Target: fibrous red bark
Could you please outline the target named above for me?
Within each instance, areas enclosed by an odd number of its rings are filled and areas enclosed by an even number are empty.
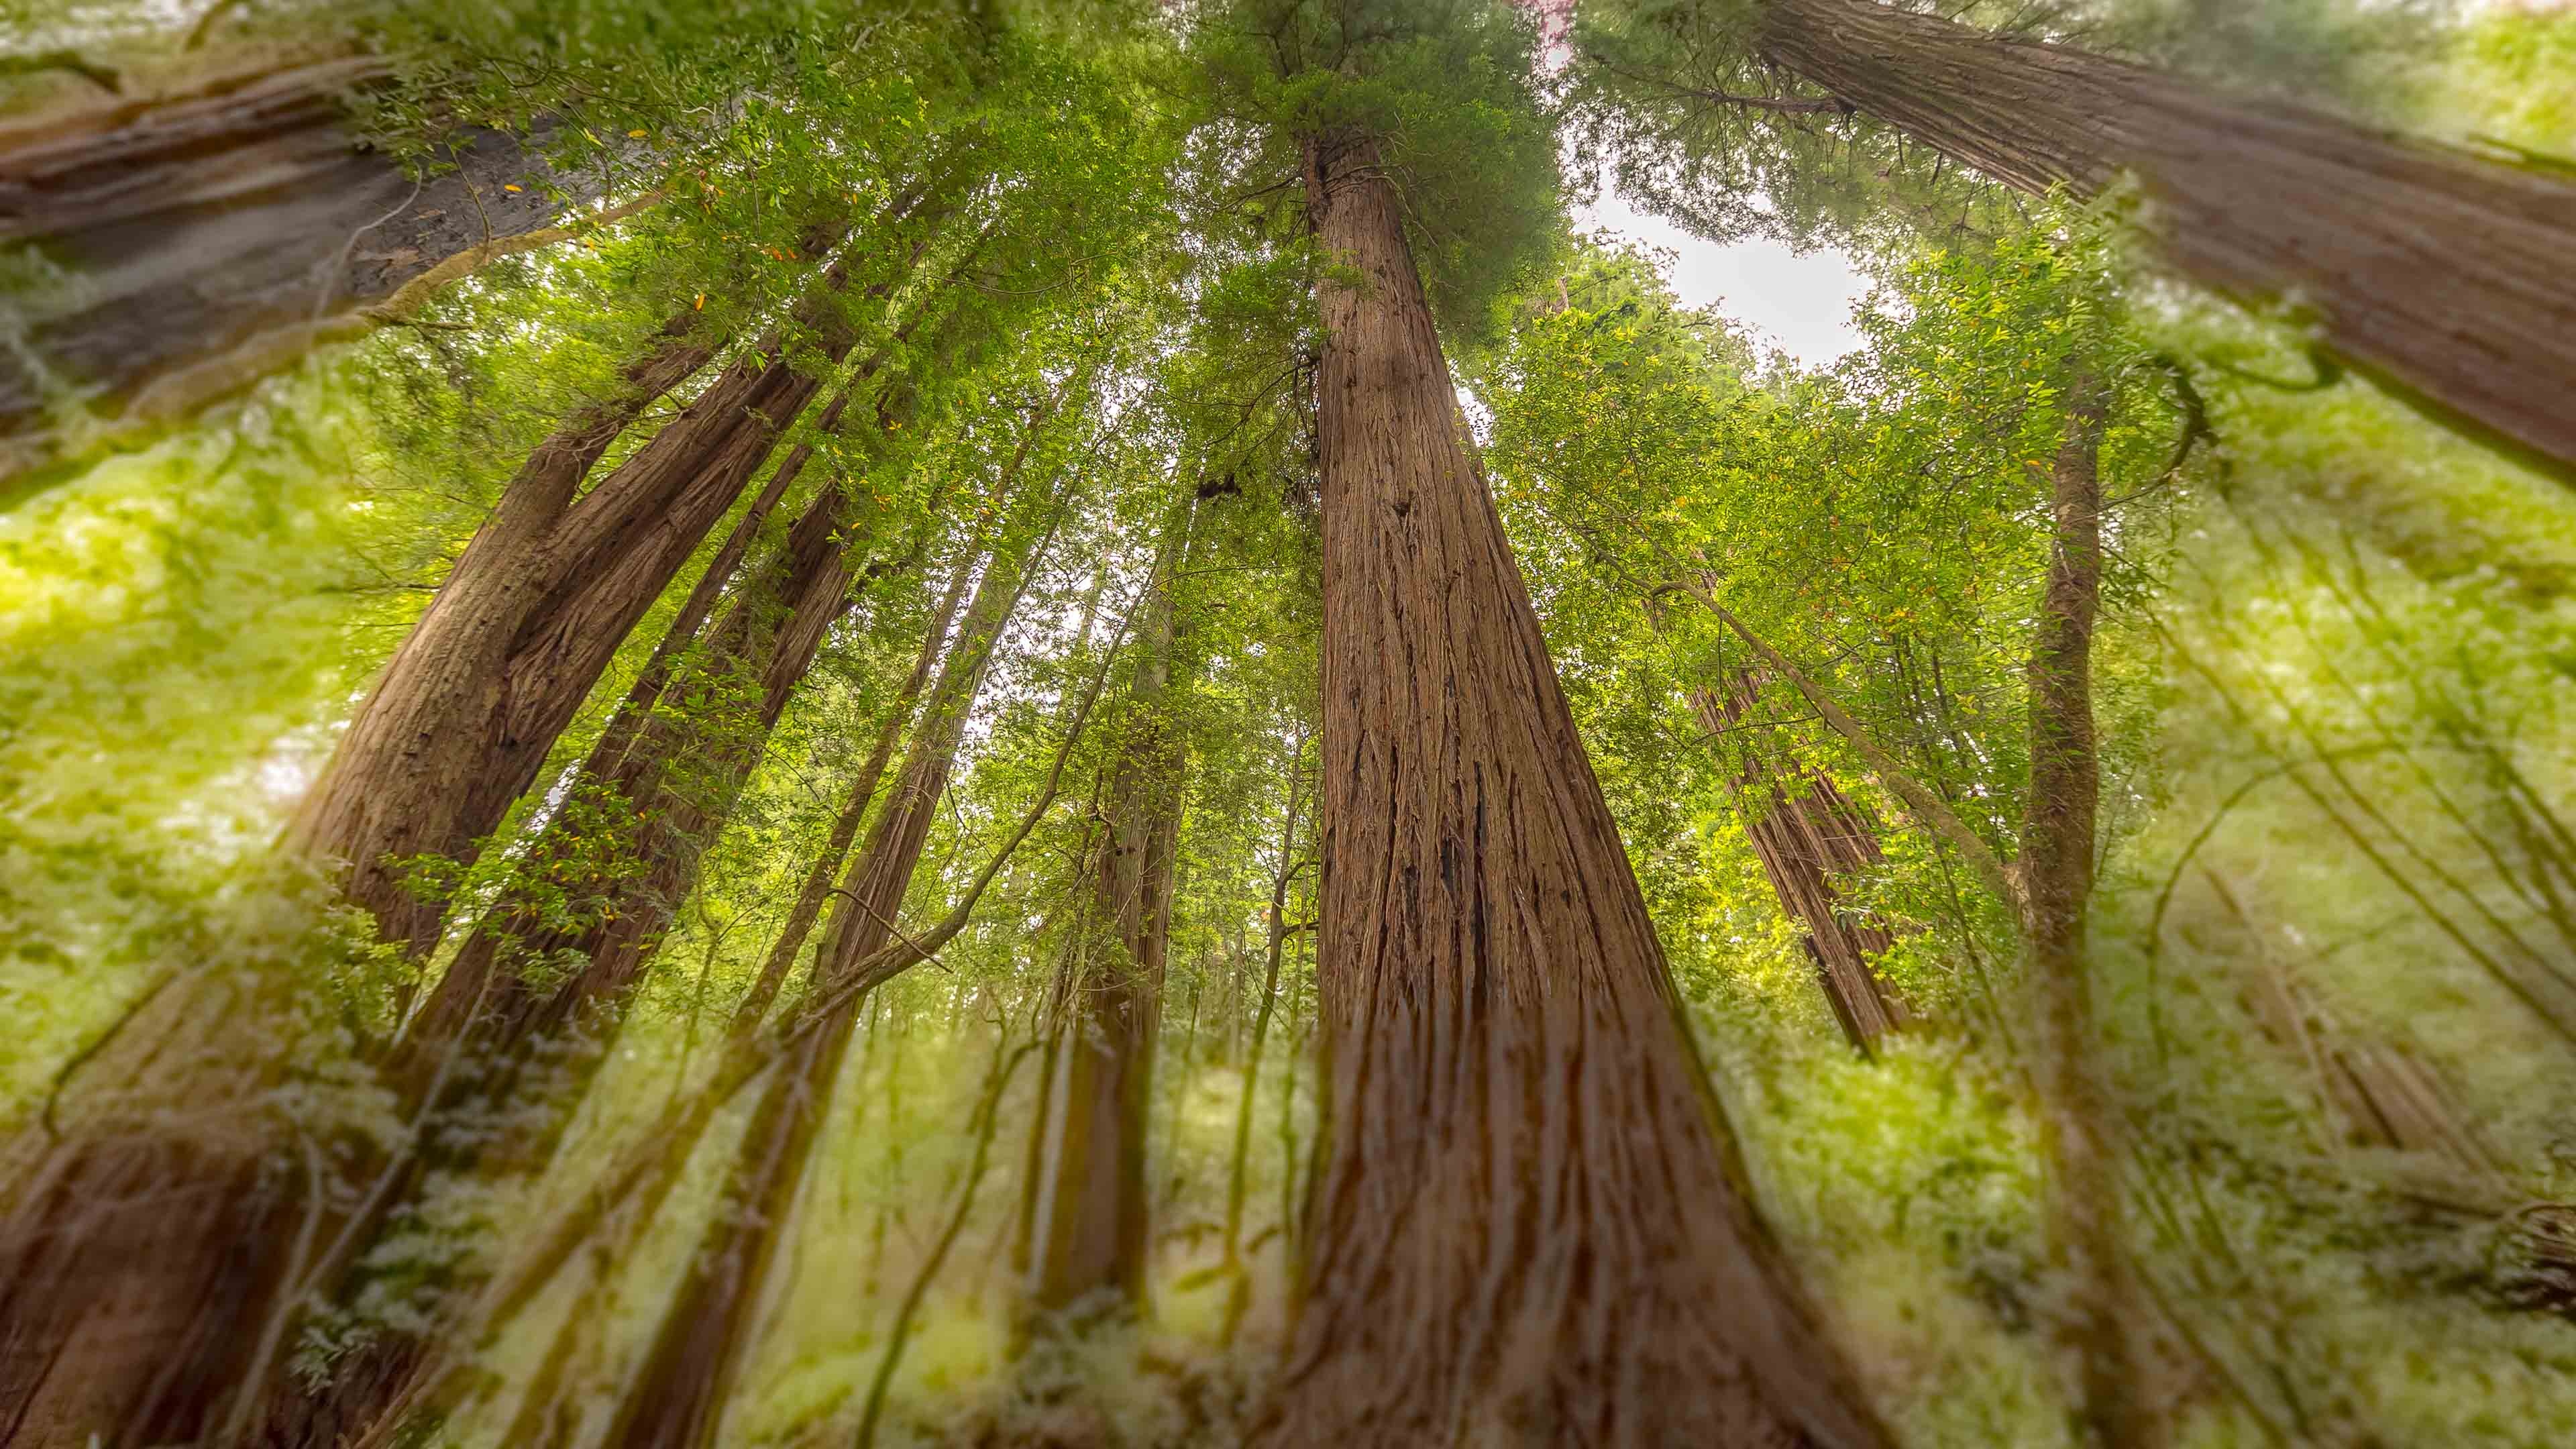
[[[618,416],[557,434],[523,467],[369,697],[287,829],[287,843],[314,858],[346,863],[348,896],[376,917],[386,937],[417,954],[437,940],[446,908],[406,887],[404,863],[423,855],[466,864],[526,788],[627,635],[696,549],[821,384],[808,363],[790,359],[774,341],[742,356],[646,445],[576,499],[573,491],[623,422]],[[799,310],[826,359],[837,363],[857,340],[834,295],[821,295]],[[825,274],[823,293],[838,293],[848,274],[837,265]],[[651,375],[685,375],[686,352]]]
[[[1882,921],[1846,907],[1835,877],[1875,867],[1884,859],[1871,824],[1831,780],[1812,769],[1797,768],[1785,783],[1774,776],[1774,768],[1749,744],[1740,753],[1738,796],[1748,835],[1785,912],[1805,933],[1801,941],[1817,969],[1819,984],[1849,1042],[1867,1054],[1881,1037],[1906,1025],[1912,1016],[1902,999],[1889,990],[1869,962],[1895,943]],[[1690,699],[1705,728],[1714,734],[1732,727],[1750,703],[1754,683],[1748,675],[1723,700],[1711,689],[1694,690]]]
[[[296,1271],[340,1143],[301,1132],[282,1110],[286,1060],[276,1042],[294,1037],[298,1014],[290,992],[244,972],[223,971],[174,980],[145,999],[82,1071],[86,1089],[62,1114],[59,1138],[44,1126],[24,1129],[0,1157],[8,1193],[0,1221],[0,1444],[115,1448],[191,1441],[222,1421],[261,1350],[266,1308]]]
[[[384,74],[381,60],[349,56],[229,74],[177,95],[95,105],[0,129],[0,245],[32,244],[64,272],[60,284],[16,300],[23,325],[18,349],[0,353],[0,479],[44,462],[61,443],[47,416],[53,393],[66,394],[111,425],[167,422],[285,365],[318,342],[357,334],[373,323],[362,312],[393,299],[406,285],[550,235],[565,202],[595,197],[598,178],[554,172],[537,153],[543,142],[469,127],[448,137],[441,151],[455,169],[415,182],[393,155],[365,144],[348,117],[349,100]]]
[[[2563,401],[2576,383],[2576,292],[2564,285],[2568,257],[2576,245],[2576,178],[2423,141],[2381,134],[2308,108],[2222,94],[2162,73],[2068,46],[2011,39],[1872,0],[1763,0],[1753,43],[1762,59],[2006,186],[2042,195],[2057,185],[2089,198],[2133,174],[2151,206],[2148,221],[2164,257],[2185,276],[2235,297],[2312,313],[2322,342],[2450,422],[2566,475],[2576,470],[2576,414]]]
[[[1255,1442],[1269,1446],[1527,1444],[1878,1446],[1888,1441],[1753,1200],[1740,1154],[1714,1101],[1652,924],[1549,661],[1535,614],[1472,454],[1405,231],[1403,206],[1370,140],[1329,135],[1308,140],[1308,204],[1333,267],[1317,282],[1326,336],[1316,388],[1323,485],[1324,658],[1322,916],[1317,950],[1329,1116],[1309,1199],[1301,1301],[1286,1358]]]

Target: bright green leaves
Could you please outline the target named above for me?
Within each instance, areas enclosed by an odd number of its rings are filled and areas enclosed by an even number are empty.
[[[1220,187],[1237,202],[1260,201],[1277,237],[1302,231],[1307,141],[1321,137],[1370,137],[1403,196],[1417,264],[1444,330],[1475,337],[1486,331],[1490,299],[1551,246],[1561,216],[1553,115],[1539,92],[1534,24],[1522,10],[1484,0],[1376,0],[1341,6],[1310,0],[1243,0],[1201,15],[1190,32],[1189,48],[1211,123],[1201,134]]]
[[[1891,751],[2009,856],[2023,778],[2022,674],[2048,553],[2050,475],[2068,426],[2066,397],[2082,378],[2100,378],[2116,397],[2101,460],[2106,495],[2129,503],[2112,517],[2111,598],[2132,599],[2160,562],[2151,515],[2177,430],[2163,372],[2126,337],[2109,261],[2078,217],[2055,233],[2021,233],[1982,257],[1934,253],[1896,270],[1860,317],[1872,345],[1830,372],[1757,371],[1749,348],[1713,317],[1677,306],[1635,256],[1595,252],[1526,298],[1511,344],[1477,375],[1478,396],[1494,411],[1491,469],[1579,711],[1611,740],[1595,756],[1655,760],[1704,731],[1685,697],[1695,687],[1725,693],[1757,662],[1672,583],[1689,578],[1814,676]],[[1686,761],[1649,766],[1651,786],[1618,803],[1631,822],[1669,811],[1677,775],[1725,780],[1746,746],[1859,785],[1859,764],[1781,681],[1768,681],[1737,739],[1692,746]],[[1956,918],[1937,851],[1894,848],[1888,890],[1907,920]],[[1709,828],[1735,830],[1733,809],[1710,803]]]

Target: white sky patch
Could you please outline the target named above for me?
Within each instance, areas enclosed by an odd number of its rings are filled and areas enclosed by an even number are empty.
[[[1845,252],[1821,247],[1800,255],[1777,241],[1762,239],[1720,244],[1697,237],[1661,218],[1639,213],[1621,196],[1606,190],[1596,206],[1576,212],[1578,226],[1596,227],[1675,253],[1669,280],[1684,304],[1717,307],[1724,315],[1781,347],[1806,368],[1824,367],[1863,344],[1851,321],[1852,306],[1866,294],[1871,284]]]

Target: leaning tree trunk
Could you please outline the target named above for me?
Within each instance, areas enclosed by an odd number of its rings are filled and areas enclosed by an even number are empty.
[[[0,1155],[0,1444],[116,1448],[192,1441],[225,1414],[238,1384],[260,1356],[267,1307],[297,1270],[341,1134],[298,1116],[295,1092],[311,1093],[290,1083],[290,1061],[306,1017],[283,974],[225,970],[177,977],[150,993],[81,1067],[82,1092],[21,1131]],[[264,900],[257,918],[228,922],[236,931],[293,941],[312,924],[291,905]],[[218,953],[238,940],[184,942],[192,953]]]
[[[1324,506],[1322,895],[1318,961],[1329,1111],[1308,1209],[1302,1299],[1285,1360],[1253,1442],[1268,1446],[1501,1444],[1878,1446],[1888,1441],[1755,1205],[1739,1150],[1716,1106],[1644,903],[1553,672],[1537,620],[1475,461],[1453,419],[1456,395],[1411,256],[1398,195],[1370,140],[1331,136],[1306,141],[1309,209],[1334,266],[1316,284],[1326,332],[1317,386]]]
[[[552,462],[561,434],[524,468],[390,664],[287,829],[287,841],[313,858],[346,863],[349,900],[376,916],[385,937],[417,955],[436,943],[446,908],[407,889],[401,863],[425,855],[468,864],[535,775],[630,631],[665,589],[819,387],[820,380],[775,342],[740,358],[645,446],[576,500],[572,497],[596,451]],[[828,360],[839,362],[857,335],[836,301],[847,273],[836,265],[800,314]]]
[[[2143,1449],[2161,1442],[2154,1409],[2144,1390],[2146,1339],[2123,1240],[2117,1120],[2097,1059],[2102,1047],[2091,996],[2086,920],[2094,878],[2099,777],[2091,693],[2091,646],[2098,607],[2102,548],[2097,454],[2106,416],[2102,388],[2090,379],[2070,384],[2067,434],[2052,470],[2053,549],[2028,670],[2031,777],[2018,863],[2025,968],[2037,1011],[2042,1135],[2052,1175],[2048,1205],[2054,1262],[2066,1281],[2057,1334],[2078,1369],[2078,1416],[2083,1432],[2101,1449]]]
[[[1908,1024],[1912,1015],[1869,963],[1894,944],[1894,936],[1876,917],[1848,910],[1833,880],[1838,876],[1875,867],[1884,859],[1870,823],[1832,781],[1814,770],[1799,767],[1786,785],[1774,778],[1772,766],[1749,744],[1742,751],[1737,791],[1746,831],[1787,916],[1805,930],[1801,941],[1817,970],[1819,984],[1848,1041],[1865,1055],[1873,1052],[1880,1038]],[[1753,679],[1747,674],[1725,700],[1706,688],[1691,692],[1692,707],[1711,734],[1730,728],[1751,702]]]
[[[604,1440],[609,1449],[697,1449],[711,1444],[751,1344],[771,1265],[789,1239],[798,1196],[846,1056],[863,994],[855,992],[835,1006],[828,1020],[777,1063],[738,1146],[715,1215],[708,1221]],[[1034,553],[1015,566],[997,559],[984,578],[893,789],[846,881],[814,966],[816,995],[839,988],[889,943],[945,790],[972,700],[980,690],[995,638],[1016,609]]]
[[[1175,614],[1171,590],[1189,518],[1186,508],[1167,523],[1129,689],[1129,711],[1110,774],[1089,919],[1075,928],[1084,938],[1064,959],[1059,989],[1066,1011],[1045,1059],[1049,1074],[1032,1143],[1032,1171],[1022,1203],[1027,1306],[1056,1314],[1101,1294],[1130,1309],[1143,1305],[1151,1219],[1145,1155],[1153,1054],[1165,968],[1185,758],[1183,741],[1168,715]]]
[[[2191,279],[2254,303],[2289,302],[2314,314],[2321,339],[2341,355],[2460,428],[2566,475],[2576,466],[2576,295],[2565,279],[2576,244],[2576,176],[2505,164],[2454,148],[2372,132],[2310,109],[2210,92],[2180,79],[2066,46],[2014,40],[1869,0],[1763,0],[1754,43],[1763,59],[1998,182],[2037,194],[2059,185],[2088,198],[2133,173],[2151,207],[2148,219],[2168,262]]]
[[[319,342],[362,334],[381,312],[489,258],[561,238],[558,191],[581,203],[598,195],[599,178],[552,172],[537,152],[543,140],[469,128],[449,138],[456,169],[415,182],[392,154],[364,143],[347,117],[349,99],[384,76],[383,62],[358,56],[235,73],[175,96],[97,105],[0,129],[0,246],[32,245],[63,270],[60,285],[18,298],[18,347],[0,353],[0,483],[83,439],[56,435],[48,409],[60,397],[78,402],[111,432],[170,422],[289,363]]]
[[[531,850],[534,870],[555,862],[577,871],[583,848],[609,847],[623,864],[584,925],[549,930],[541,922],[497,945],[511,922],[487,924],[459,952],[384,1075],[417,1138],[356,1215],[334,1226],[344,1260],[319,1265],[331,1299],[349,1301],[365,1282],[365,1250],[418,1206],[418,1189],[436,1175],[540,1170],[603,1061],[629,994],[695,880],[703,854],[723,828],[779,716],[819,650],[825,631],[850,603],[855,541],[841,533],[849,509],[838,488],[827,484],[791,530],[784,548],[737,578],[733,607],[677,669],[677,687],[697,700],[683,717],[641,701],[645,721],[619,743],[603,740],[576,784],[635,830],[632,839],[573,847],[546,830]],[[417,1334],[389,1325],[335,1363],[325,1382],[280,1381],[267,1431],[270,1442],[297,1446],[338,1444],[363,1433],[407,1384],[425,1349]],[[576,959],[586,963],[566,981],[541,986],[518,967],[533,959]],[[764,497],[784,490],[812,451],[802,446],[786,456]],[[817,424],[829,433],[848,395],[845,391]],[[469,1291],[480,1279],[470,1273],[443,1292]]]

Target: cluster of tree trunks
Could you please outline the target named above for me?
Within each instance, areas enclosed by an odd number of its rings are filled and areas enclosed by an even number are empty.
[[[291,1121],[279,1102],[303,1024],[291,987],[256,971],[176,971],[85,1065],[100,1083],[73,1133],[14,1143],[33,1179],[61,1188],[17,1195],[0,1240],[8,1281],[29,1286],[0,1317],[0,1416],[53,1431],[110,1426],[137,1442],[259,1432],[281,1443],[322,1442],[365,1427],[403,1381],[419,1346],[395,1331],[343,1359],[320,1392],[284,1386],[284,1351],[310,1304],[329,1301],[432,1166],[471,1166],[473,1134],[440,1130],[492,1099],[540,1111],[525,1140],[544,1145],[570,1096],[520,1093],[523,1070],[584,1006],[621,1000],[829,624],[846,607],[853,578],[844,500],[830,486],[757,568],[738,568],[758,523],[747,519],[683,609],[675,650],[694,644],[687,667],[749,687],[749,728],[725,728],[721,709],[683,722],[639,698],[611,730],[584,783],[623,792],[658,832],[631,844],[642,868],[572,948],[589,952],[587,968],[561,989],[538,990],[505,963],[470,954],[383,1069],[383,1085],[406,1127],[397,1139]],[[681,315],[629,370],[625,392],[587,407],[532,453],[373,693],[286,836],[292,854],[351,865],[345,892],[415,955],[437,942],[445,907],[405,887],[405,857],[468,861],[526,787],[621,643],[738,496],[821,384],[810,356],[791,363],[784,334],[746,353],[631,457],[584,491],[591,468],[648,404],[708,362],[714,347]],[[836,365],[854,346],[847,263],[834,263],[797,311],[796,332]],[[773,507],[811,454],[803,447],[784,457],[753,514]],[[880,248],[881,298],[922,254],[918,245]],[[221,1127],[174,1125],[168,1102],[191,1102]],[[665,766],[677,759],[713,776],[684,788]],[[730,583],[734,602],[706,639],[695,638]],[[918,205],[912,192],[881,220],[890,228]],[[134,1256],[131,1238],[149,1225],[156,1252]],[[819,252],[839,236],[827,227],[808,238]],[[676,658],[647,669],[667,684]]]
[[[883,949],[897,940],[900,915],[952,770],[971,706],[983,683],[994,642],[1019,604],[1044,536],[993,557],[976,591],[898,776],[839,892],[813,967],[814,992],[835,996],[826,1021],[776,1065],[739,1143],[714,1216],[708,1221],[644,1360],[622,1398],[606,1442],[621,1449],[698,1449],[714,1441],[726,1403],[755,1338],[756,1319],[773,1263],[791,1241],[797,1203],[873,973],[891,977]]]
[[[1888,1439],[1755,1206],[1739,1154],[1714,1102],[1651,922],[1548,659],[1538,623],[1470,447],[1407,238],[1402,204],[1371,137],[1330,133],[1305,138],[1309,213],[1335,266],[1316,285],[1326,332],[1317,386],[1324,503],[1322,906],[1318,958],[1329,1120],[1311,1188],[1297,1323],[1255,1441],[1264,1445],[1526,1442],[1883,1445]]]
[[[644,364],[645,384],[559,432],[531,456],[345,733],[325,774],[289,824],[288,844],[318,859],[346,863],[348,898],[377,917],[386,938],[420,954],[437,941],[445,907],[409,889],[404,863],[423,857],[468,864],[524,791],[629,632],[687,562],[821,384],[777,339],[742,355],[641,449],[576,498],[591,465],[650,399],[704,362],[708,345],[682,336]],[[829,360],[837,363],[855,343],[855,331],[832,297],[817,297],[800,309]],[[844,286],[847,272],[835,265],[824,290]]]
[[[2576,294],[2564,285],[2566,258],[2576,241],[2576,178],[2414,139],[2379,134],[2307,108],[2212,93],[2198,84],[2069,46],[2012,39],[1876,0],[1762,0],[1753,39],[1762,60],[2003,184],[2037,194],[2059,187],[2092,198],[2133,174],[2151,206],[2151,226],[2168,261],[2190,279],[2253,302],[2289,302],[2311,315],[2323,343],[2452,424],[2567,476],[2576,473],[2576,415],[2563,402],[2576,380]]]
[[[409,1207],[429,1174],[541,1170],[604,1059],[627,1002],[757,764],[767,737],[818,653],[830,624],[852,604],[865,538],[839,528],[853,510],[837,485],[825,483],[775,552],[749,569],[738,567],[751,535],[812,456],[810,443],[789,450],[682,610],[619,714],[570,785],[601,809],[572,816],[586,830],[606,819],[620,824],[580,843],[562,838],[573,826],[560,814],[537,833],[524,868],[565,886],[590,865],[608,877],[571,923],[505,896],[459,950],[386,1064],[385,1079],[414,1128],[415,1142],[347,1235],[353,1243],[372,1242]],[[370,1426],[409,1379],[424,1349],[413,1334],[390,1328],[338,1362],[328,1383],[285,1390],[273,1419],[288,1443],[331,1443]],[[817,426],[829,434],[850,398],[846,391],[824,410]],[[704,629],[706,606],[721,592],[733,601],[711,630]],[[351,1298],[362,1273],[351,1267],[329,1296]],[[552,980],[541,962],[578,960],[569,978]],[[687,701],[682,708],[656,708],[664,695]]]
[[[439,153],[453,168],[420,180],[358,134],[349,116],[351,99],[385,75],[381,60],[337,57],[223,74],[171,95],[96,103],[0,128],[0,246],[33,245],[59,270],[59,282],[17,299],[17,345],[0,353],[0,482],[45,462],[67,441],[54,424],[57,400],[77,406],[107,428],[170,422],[287,364],[319,342],[355,335],[408,309],[413,297],[492,257],[562,238],[563,203],[595,200],[600,178],[556,172],[544,162],[545,129],[526,137],[467,127],[443,137]]]
[[[1749,740],[1739,749],[1738,800],[1748,836],[1786,915],[1803,929],[1802,944],[1816,968],[1820,987],[1849,1043],[1867,1055],[1883,1036],[1908,1024],[1912,1013],[1869,963],[1894,944],[1894,935],[1880,919],[1846,908],[1835,878],[1874,868],[1884,859],[1873,827],[1855,804],[1821,773],[1799,766],[1784,780]],[[1750,672],[1739,675],[1725,696],[1705,687],[1693,690],[1690,701],[1704,729],[1713,735],[1739,728],[1758,691],[1758,680]]]

